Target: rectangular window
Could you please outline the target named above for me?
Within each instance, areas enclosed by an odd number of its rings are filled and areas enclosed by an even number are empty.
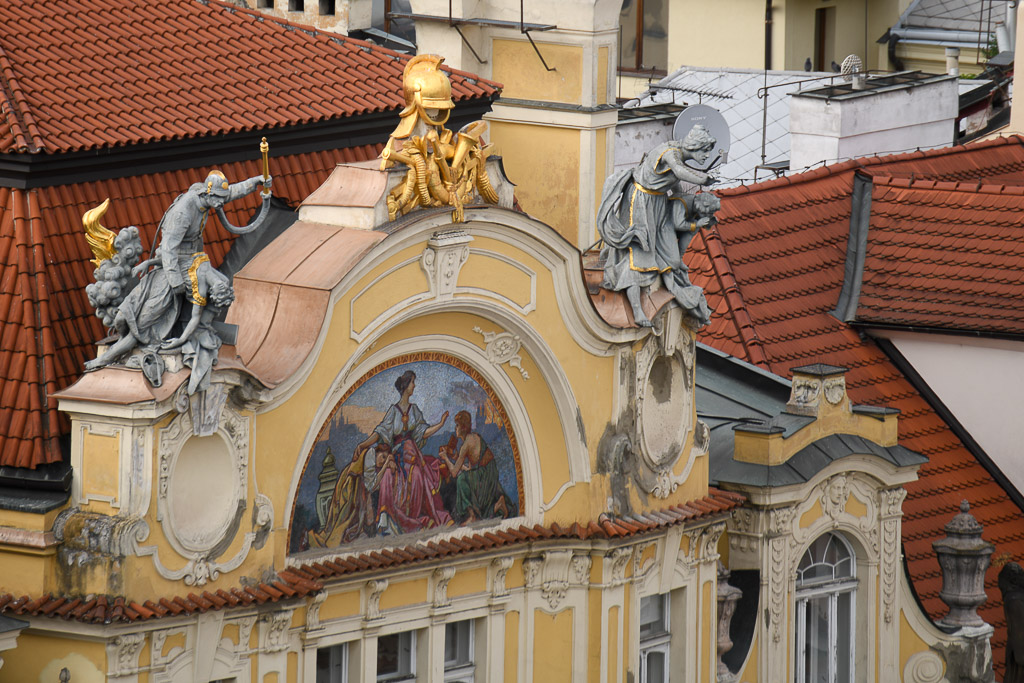
[[[619,68],[628,71],[638,70],[665,73],[668,67],[668,20],[669,4],[668,0],[624,0],[620,14],[620,43]]]
[[[324,648],[317,649],[316,668],[316,683],[347,683],[348,650],[347,643]]]
[[[334,16],[336,13],[336,4],[335,0],[319,0],[319,14],[322,16]]]
[[[379,637],[377,644],[377,681],[399,681],[415,679],[415,655],[416,641],[415,632],[409,631]]]
[[[444,664],[445,674],[444,683],[473,683],[475,670],[473,654],[474,650],[474,622],[469,620],[445,624],[445,660]]]
[[[639,634],[640,642],[640,683],[668,683],[670,632],[670,594],[660,594],[641,598]]]
[[[274,0],[258,0],[257,5],[257,9],[274,9]]]
[[[796,678],[797,683],[851,683],[853,679],[853,661],[852,653],[853,631],[855,626],[853,603],[854,592],[848,588],[844,591],[829,591],[827,586],[823,591],[797,597],[797,651],[801,661]]]
[[[304,11],[304,0],[288,0],[288,7],[289,11],[300,12]]]

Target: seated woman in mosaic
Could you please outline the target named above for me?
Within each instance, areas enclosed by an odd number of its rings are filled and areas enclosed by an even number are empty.
[[[605,261],[603,287],[613,291],[625,291],[636,324],[645,328],[653,325],[641,308],[641,291],[653,287],[659,280],[700,327],[708,323],[710,315],[702,290],[690,282],[682,256],[695,231],[710,224],[712,217],[695,215],[689,195],[682,194],[680,182],[707,186],[715,181],[710,175],[685,164],[688,159],[704,165],[717,142],[704,126],[698,124],[693,127],[684,139],[666,142],[649,151],[635,168],[621,171],[609,177],[604,186],[597,220],[599,232],[603,242],[602,257]]]
[[[212,368],[216,363],[222,340],[211,324],[222,311],[227,309],[234,300],[234,292],[227,277],[212,267],[208,255],[200,253],[194,255],[187,272],[188,278],[187,301],[191,303],[192,309],[189,321],[179,337],[165,341],[160,345],[163,350],[181,349],[184,364],[192,369],[188,390],[189,394],[206,390],[209,385]]]
[[[427,440],[441,428],[448,418],[447,412],[433,425],[427,423],[421,410],[411,399],[415,386],[416,374],[408,370],[395,380],[395,388],[400,394],[399,400],[390,407],[371,435],[356,447],[356,452],[361,458],[368,449],[378,443],[384,447],[385,460],[390,458],[395,467],[386,467],[380,476],[378,490],[378,518],[381,522],[380,529],[383,533],[406,533],[423,529],[452,525],[452,519],[439,496],[440,476],[440,462],[436,457],[425,454],[422,450]]]

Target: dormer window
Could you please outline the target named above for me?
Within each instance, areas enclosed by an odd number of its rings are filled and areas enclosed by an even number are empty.
[[[796,683],[849,683],[853,682],[854,660],[856,570],[856,557],[847,541],[840,534],[826,533],[814,540],[802,558],[797,570],[796,597]]]

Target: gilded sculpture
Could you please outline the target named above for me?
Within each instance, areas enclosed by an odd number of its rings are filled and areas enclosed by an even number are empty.
[[[385,170],[400,162],[408,167],[405,177],[387,196],[388,218],[393,220],[419,206],[432,207],[451,206],[453,222],[463,222],[464,208],[477,194],[487,203],[498,204],[498,197],[491,184],[486,171],[486,161],[492,147],[481,138],[487,126],[483,121],[471,122],[455,133],[445,127],[454,106],[449,78],[440,68],[443,58],[435,55],[419,55],[409,60],[403,74],[403,91],[406,105],[400,114],[401,121],[391,135],[381,155],[381,169]]]

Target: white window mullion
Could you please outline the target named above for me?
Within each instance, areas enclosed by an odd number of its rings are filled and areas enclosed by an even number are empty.
[[[829,638],[828,642],[829,664],[829,683],[836,683],[838,675],[837,666],[837,630],[838,608],[838,595],[834,593],[829,596],[828,604],[829,608],[828,628]]]
[[[806,624],[806,619],[807,599],[802,599],[797,601],[797,641],[800,647],[799,657],[796,663],[796,683],[805,683],[805,674],[807,651]]]

